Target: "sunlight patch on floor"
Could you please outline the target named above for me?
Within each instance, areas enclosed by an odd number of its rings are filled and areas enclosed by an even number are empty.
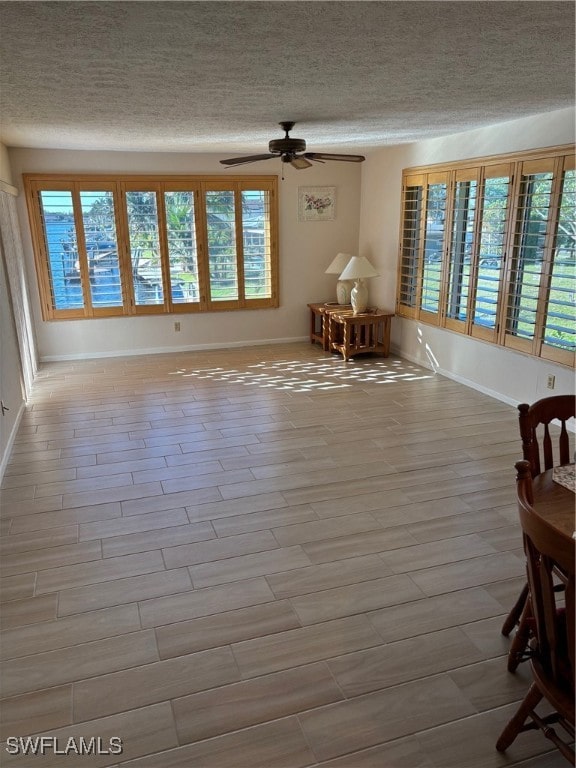
[[[170,374],[200,380],[212,380],[295,392],[318,391],[330,391],[347,388],[359,383],[376,384],[391,384],[401,381],[413,381],[433,378],[433,374],[424,372],[422,368],[402,360],[362,359],[354,359],[346,362],[339,358],[310,360],[284,360],[260,361],[242,368],[211,367],[195,369],[178,368]]]

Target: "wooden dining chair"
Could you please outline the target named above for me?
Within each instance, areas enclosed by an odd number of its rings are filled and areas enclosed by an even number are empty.
[[[556,466],[561,466],[571,463],[569,439],[566,423],[576,416],[576,395],[559,395],[541,399],[532,405],[522,404],[518,405],[520,434],[522,442],[523,458],[529,462],[532,477]],[[550,434],[549,426],[552,421],[560,421],[560,432],[558,440],[558,452],[554,451],[552,438]],[[541,446],[539,442],[539,430],[542,434]],[[541,453],[544,462],[541,462]]]
[[[573,750],[575,709],[574,705],[576,660],[575,613],[575,572],[574,541],[554,528],[533,510],[531,466],[528,461],[517,462],[517,499],[526,560],[527,574],[533,618],[533,634],[530,640],[533,682],[518,711],[503,730],[496,744],[497,751],[505,751],[521,732],[539,728],[555,745],[569,762],[574,765],[575,754]],[[541,715],[534,711],[544,698],[553,710],[552,714]],[[556,723],[569,735],[567,740],[553,728]],[[558,580],[564,585],[564,592],[559,592],[553,587]]]
[[[576,395],[559,395],[541,399],[531,405],[525,403],[518,405],[519,417],[519,426],[524,460],[529,461],[531,477],[535,477],[542,472],[571,462],[570,443],[566,425],[569,419],[576,416]],[[532,620],[528,600],[528,585],[525,585],[502,626],[502,634],[507,637],[515,626],[518,626],[510,648],[508,658],[508,668],[511,672],[515,671],[519,663],[528,658],[527,645],[532,629]],[[557,450],[550,432],[550,424],[553,420],[560,423],[560,431],[556,442]]]

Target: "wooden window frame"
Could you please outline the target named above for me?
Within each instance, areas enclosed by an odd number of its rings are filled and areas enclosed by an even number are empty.
[[[424,189],[422,210],[424,215],[422,224],[423,228],[420,248],[422,252],[420,261],[421,265],[418,282],[419,287],[418,294],[418,316],[424,323],[441,326],[445,317],[444,304],[446,292],[446,283],[448,252],[448,243],[451,226],[450,187],[450,178],[448,173],[441,171],[427,174]],[[445,198],[445,212],[440,247],[440,258],[439,262],[440,268],[440,282],[438,300],[438,306],[435,312],[423,306],[424,278],[426,263],[427,223],[428,204],[431,187],[445,185],[446,189]]]
[[[168,176],[160,175],[112,175],[24,174],[23,178],[29,217],[42,315],[44,320],[71,320],[144,315],[197,313],[275,308],[279,306],[278,178],[274,175],[253,176],[191,175]],[[122,306],[93,307],[90,294],[87,256],[80,204],[80,191],[112,191],[114,198],[114,210],[122,300]],[[44,232],[40,195],[41,191],[71,191],[74,208],[74,224],[77,236],[79,272],[84,302],[83,308],[57,309],[52,294],[48,249]],[[133,284],[126,195],[130,191],[155,192],[163,295],[163,302],[156,304],[136,304]],[[199,302],[172,302],[172,294],[165,207],[165,192],[186,191],[194,193],[195,215],[195,230],[198,266]],[[238,298],[221,301],[211,299],[208,253],[205,194],[207,190],[233,191],[235,202],[236,260],[238,272]],[[269,195],[269,206],[265,229],[269,251],[269,274],[270,295],[262,298],[246,298],[244,294],[243,229],[241,202],[242,191],[263,191]]]
[[[446,264],[445,278],[443,282],[443,292],[441,296],[441,307],[443,326],[448,329],[463,333],[470,333],[472,306],[475,293],[471,287],[476,285],[476,277],[478,269],[478,255],[479,251],[478,232],[479,225],[478,204],[478,197],[480,190],[480,169],[476,168],[464,169],[455,171],[448,187],[448,195],[447,204],[450,209],[449,213],[450,229],[447,233]],[[457,186],[458,183],[475,183],[474,212],[472,220],[473,238],[469,264],[468,294],[465,303],[465,319],[451,317],[448,308],[453,283],[458,283],[460,291],[462,284],[459,278],[452,280],[452,271],[451,271],[454,240],[455,207]]]
[[[445,163],[429,166],[403,169],[396,315],[439,327],[560,364],[574,367],[575,353],[571,350],[544,343],[544,337],[559,211],[563,171],[574,170],[574,148],[571,144],[534,151],[472,159],[455,163]],[[552,187],[538,295],[533,339],[521,338],[507,331],[506,324],[508,303],[513,282],[512,254],[517,245],[522,172],[532,173],[541,168],[552,172]],[[504,220],[503,256],[498,275],[495,328],[488,328],[474,322],[475,303],[478,286],[480,254],[480,236],[484,202],[484,180],[500,175],[508,176],[508,198]],[[450,318],[447,311],[450,294],[451,264],[455,192],[457,181],[473,179],[477,181],[477,196],[474,217],[466,314],[465,319]],[[442,249],[440,300],[438,312],[430,312],[421,307],[424,270],[427,193],[429,184],[442,179],[447,179],[447,201]],[[420,210],[418,247],[410,249],[406,241],[407,227],[411,227],[406,201],[408,188],[420,185],[422,198]],[[415,275],[417,286],[414,305],[408,306],[404,300],[406,293],[406,275]]]
[[[426,178],[424,174],[404,175],[402,189],[402,216],[400,236],[400,247],[398,265],[397,313],[407,317],[416,318],[420,301],[420,274],[422,254],[422,243],[424,222]],[[414,198],[408,195],[414,190],[419,190]],[[412,206],[417,201],[419,206],[408,208],[408,202]],[[407,221],[410,213],[411,220]],[[404,297],[408,297],[407,303]]]
[[[574,365],[574,359],[570,360],[568,356],[570,353],[557,347],[545,343],[543,339],[543,331],[547,318],[550,285],[554,263],[553,255],[556,244],[558,221],[557,215],[553,224],[552,241],[549,251],[546,255],[543,279],[541,285],[541,306],[542,316],[540,327],[540,336],[539,357],[562,364]],[[554,178],[555,186],[553,190],[554,204],[558,210],[561,203],[562,184],[564,172],[576,170],[576,160],[574,154],[564,157],[562,166],[558,173],[558,178]]]
[[[480,169],[480,187],[478,192],[476,242],[473,250],[474,258],[474,266],[471,275],[471,302],[470,306],[469,327],[465,332],[475,338],[498,344],[499,325],[498,325],[502,310],[504,280],[506,272],[506,260],[507,238],[511,228],[513,207],[510,203],[514,179],[514,169],[512,163],[505,163],[488,164]],[[478,291],[478,281],[480,265],[480,254],[482,227],[485,205],[485,186],[487,181],[495,178],[508,178],[508,196],[505,214],[503,218],[503,246],[504,251],[498,277],[498,285],[496,301],[496,321],[493,328],[474,322],[475,304]]]

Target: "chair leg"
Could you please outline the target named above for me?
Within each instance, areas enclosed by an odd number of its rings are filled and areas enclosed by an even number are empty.
[[[527,599],[524,606],[519,622],[518,628],[510,646],[508,655],[507,668],[509,672],[515,672],[519,664],[528,658],[527,649],[528,643],[530,639],[532,624],[532,614],[530,600]]]
[[[544,696],[534,682],[530,688],[519,709],[503,730],[496,744],[496,749],[501,752],[505,751],[513,742],[517,736],[522,730],[527,719]]]
[[[504,636],[509,636],[509,635],[513,628],[519,621],[525,605],[528,595],[528,585],[526,584],[523,588],[521,593],[506,619],[502,627],[501,632]]]

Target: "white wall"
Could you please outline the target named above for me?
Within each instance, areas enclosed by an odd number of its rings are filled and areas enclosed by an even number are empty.
[[[44,360],[73,358],[192,348],[212,347],[306,338],[309,325],[307,303],[335,299],[335,277],[323,272],[338,251],[357,252],[359,232],[361,168],[356,164],[332,162],[299,171],[291,167],[285,168],[285,181],[279,180],[280,282],[280,308],[276,309],[185,315],[162,315],[90,320],[44,322],[41,316],[26,207],[21,195],[19,212],[22,228],[40,358]],[[221,174],[225,180],[227,171],[217,162],[222,156],[203,154],[106,152],[20,149],[12,147],[9,151],[14,185],[22,187],[22,173],[64,173]],[[298,217],[298,186],[336,186],[336,219],[324,222],[299,222]],[[280,174],[280,161],[271,160],[240,168],[242,173],[263,174]],[[174,320],[181,322],[181,333],[174,332]]]
[[[0,235],[0,399],[9,410],[0,415],[0,483],[4,472],[5,468],[24,408],[24,395],[21,363],[18,347],[15,324],[7,281],[3,248],[2,238]],[[10,186],[12,179],[7,154],[4,147],[0,143],[0,182]],[[4,191],[0,194],[9,194]]]
[[[24,393],[22,375],[15,327],[11,309],[3,255],[0,250],[0,398],[8,410],[0,414],[0,483],[3,476],[24,408]]]
[[[369,280],[370,303],[394,309],[396,291],[402,172],[404,168],[566,144],[574,141],[574,110],[567,109],[442,138],[383,149],[370,156],[363,169],[359,252],[370,259],[380,273],[379,277]],[[572,370],[448,331],[402,318],[394,318],[392,326],[392,344],[395,351],[406,358],[435,369],[511,403],[530,402],[543,396],[574,391],[574,376]],[[544,381],[548,372],[556,376],[555,392],[545,389]]]

